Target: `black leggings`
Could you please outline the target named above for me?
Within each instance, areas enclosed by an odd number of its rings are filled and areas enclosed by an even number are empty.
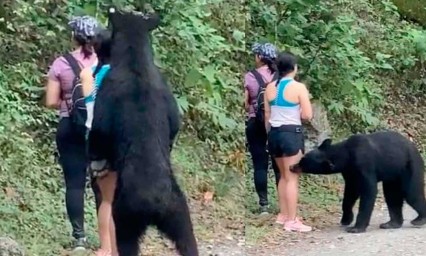
[[[254,118],[250,118],[246,123],[246,138],[248,146],[249,151],[251,155],[254,169],[254,178],[255,188],[257,193],[259,197],[259,203],[262,207],[268,205],[268,196],[267,185],[268,175],[267,177],[270,156],[267,151],[267,134],[264,125],[259,122]],[[280,178],[280,174],[279,169],[276,164],[272,158],[272,167],[275,174],[276,186]]]
[[[62,118],[59,123],[56,136],[56,142],[59,155],[59,162],[63,170],[66,189],[66,194],[65,199],[67,212],[72,226],[72,236],[77,239],[80,238],[85,237],[84,226],[84,199],[87,174],[86,173],[87,163],[85,139],[84,134],[78,133],[73,129],[70,118]],[[96,197],[97,205],[99,204],[98,194],[99,194],[94,182],[92,182],[92,187],[94,190]]]

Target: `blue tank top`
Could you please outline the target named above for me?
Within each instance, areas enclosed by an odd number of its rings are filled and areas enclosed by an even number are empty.
[[[286,89],[287,85],[291,83],[294,80],[290,78],[284,78],[286,79],[281,79],[278,85],[277,86],[277,95],[274,100],[272,100],[270,101],[270,105],[273,106],[289,107],[293,107],[299,105],[298,103],[294,103],[287,101],[284,97],[284,90]]]
[[[102,82],[105,76],[108,72],[110,69],[110,65],[108,64],[105,65],[104,64],[96,75],[95,74],[94,81],[94,87],[92,92],[86,97],[85,98],[85,103],[94,102],[97,92],[102,85]],[[92,72],[94,72],[96,68],[96,66],[92,67]]]
[[[287,101],[284,97],[284,92],[286,88],[290,83],[294,81],[293,79],[289,78],[281,79],[277,86],[277,93],[275,99],[271,100],[270,103],[271,109],[271,113],[269,121],[272,127],[278,127],[284,125],[301,125],[300,104]]]

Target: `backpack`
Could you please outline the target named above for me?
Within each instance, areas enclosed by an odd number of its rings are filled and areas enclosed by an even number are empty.
[[[76,59],[69,53],[62,55],[67,61],[71,67],[75,76],[75,77],[72,83],[71,104],[69,106],[68,101],[64,99],[66,103],[69,115],[72,123],[77,130],[84,133],[86,131],[86,127],[85,123],[87,118],[87,111],[84,99],[84,96],[80,76],[81,69]]]
[[[265,112],[264,105],[264,94],[266,87],[267,83],[265,83],[261,74],[255,69],[249,72],[253,74],[259,85],[259,89],[257,95],[257,103],[254,107],[255,114],[256,118],[257,121],[262,123],[263,125],[265,121],[264,118],[264,110]],[[273,81],[278,79],[278,74],[279,73],[275,72],[273,77],[272,80]]]

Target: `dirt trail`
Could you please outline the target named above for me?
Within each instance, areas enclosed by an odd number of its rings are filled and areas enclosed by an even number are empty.
[[[261,248],[254,248],[248,249],[246,255],[259,255],[308,256],[338,256],[342,255],[349,256],[417,256],[426,255],[426,227],[420,228],[413,228],[409,222],[418,215],[408,205],[404,205],[404,223],[403,228],[395,230],[382,230],[378,228],[379,224],[388,221],[388,212],[384,203],[377,203],[370,225],[366,233],[358,234],[350,234],[343,231],[338,225],[321,230],[317,230],[308,235],[295,235],[295,240],[291,243],[284,244],[265,250]]]
[[[378,228],[379,224],[388,221],[388,212],[384,203],[380,202],[376,205],[370,225],[366,233],[360,234],[350,234],[345,232],[342,228],[337,225],[333,226],[307,234],[294,234],[290,240],[282,241],[279,245],[251,246],[246,245],[243,238],[225,238],[220,241],[200,242],[200,255],[207,256],[286,256],[380,256],[419,256],[426,255],[426,227],[420,228],[413,228],[409,222],[418,215],[408,205],[404,205],[404,218],[405,220],[403,228],[395,230],[382,230]]]

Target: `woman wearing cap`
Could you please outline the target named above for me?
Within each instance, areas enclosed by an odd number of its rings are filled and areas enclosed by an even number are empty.
[[[274,75],[275,71],[274,62],[276,55],[276,50],[275,46],[269,43],[263,44],[254,44],[252,51],[255,56],[255,61],[256,69],[246,73],[244,78],[245,96],[245,107],[248,119],[246,122],[246,137],[254,168],[254,178],[255,188],[259,198],[260,212],[263,214],[268,213],[268,202],[267,179],[269,157],[266,146],[267,136],[264,124],[257,119],[255,108],[257,105],[257,98],[260,87],[259,83],[256,79],[255,75],[262,79],[264,86],[274,80]],[[278,184],[279,176],[279,171],[274,161],[272,164],[275,174],[276,181]]]
[[[304,152],[304,139],[302,127],[302,119],[309,120],[312,118],[312,109],[307,88],[304,84],[297,81],[294,78],[297,72],[297,64],[295,56],[290,53],[280,53],[276,59],[276,65],[279,78],[278,82],[268,84],[264,94],[265,114],[265,124],[268,135],[268,144],[270,152],[274,158],[280,170],[281,176],[278,187],[279,195],[280,212],[277,218],[277,223],[283,224],[285,230],[289,231],[308,232],[312,230],[311,226],[304,225],[296,216],[297,212],[298,192],[298,183],[299,175],[294,173],[290,172],[290,166],[298,163]]]
[[[84,198],[86,179],[86,172],[87,164],[84,132],[83,134],[77,132],[73,129],[69,115],[69,110],[67,106],[70,104],[70,99],[75,75],[70,65],[65,58],[62,56],[54,60],[48,73],[48,81],[46,87],[46,106],[50,108],[54,108],[59,110],[60,121],[57,128],[56,141],[57,147],[59,154],[59,161],[64,173],[66,192],[66,208],[72,227],[72,234],[75,239],[73,246],[73,250],[86,250],[86,240],[84,228]],[[93,17],[87,16],[73,18],[68,24],[72,30],[72,38],[76,45],[76,49],[70,52],[82,69],[89,66],[93,66],[97,60],[96,54],[94,53],[92,40],[98,27],[98,22]]]

